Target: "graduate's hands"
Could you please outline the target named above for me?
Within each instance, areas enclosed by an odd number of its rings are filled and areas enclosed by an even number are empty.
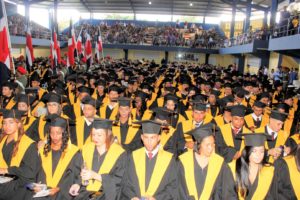
[[[60,190],[60,188],[56,187],[58,188],[54,188],[50,189],[50,191],[49,196],[53,196],[57,194],[55,193],[58,193]]]
[[[38,150],[39,149],[43,148],[46,143],[46,141],[42,140],[40,140],[37,145],[38,146]]]
[[[0,168],[0,173],[1,175],[8,174],[8,169],[6,168]]]
[[[241,153],[239,151],[237,152],[236,153],[233,158],[233,160],[236,160],[241,157]]]
[[[281,154],[282,149],[280,148],[273,148],[268,150],[268,155],[271,156],[276,160]]]
[[[81,171],[81,175],[80,173],[82,180],[86,181],[85,180],[95,179],[95,178],[97,174],[97,173],[94,172],[94,171],[86,169],[82,169]]]
[[[73,184],[70,188],[69,193],[70,195],[75,196],[79,195],[79,193],[80,185],[78,184]]]
[[[133,197],[133,198],[130,199],[132,200],[141,200],[137,197]]]

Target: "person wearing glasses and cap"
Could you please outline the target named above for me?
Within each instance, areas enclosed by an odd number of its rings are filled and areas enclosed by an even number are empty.
[[[116,137],[118,142],[125,150],[132,151],[142,147],[141,139],[140,138],[140,134],[137,133],[140,129],[139,125],[132,123],[136,120],[134,120],[132,115],[131,100],[130,98],[120,97],[118,100],[119,105],[118,109],[118,113],[115,119],[110,119],[115,121],[114,126],[113,124],[112,130],[114,137]]]
[[[133,151],[128,160],[127,169],[125,173],[121,197],[120,200],[138,200],[142,199],[147,200],[172,200],[177,199],[178,195],[177,190],[176,167],[175,160],[172,154],[164,150],[160,144],[161,123],[150,120],[144,120],[146,121],[135,122],[141,124],[142,130],[141,138],[145,147]]]
[[[36,88],[38,91],[38,97],[40,100],[47,91],[44,89],[40,87],[41,79],[41,78],[37,72],[35,72],[30,76],[29,81],[30,79],[30,85],[32,88]]]
[[[267,162],[265,144],[266,140],[267,142],[268,135],[264,133],[249,133],[241,134],[244,139],[245,146],[241,154],[241,157],[237,159],[235,163],[231,166],[236,183],[236,189],[238,193],[240,199],[277,199],[277,178],[274,172],[274,167]]]
[[[81,177],[83,181],[84,185],[82,186],[76,184],[71,187],[69,191],[72,196],[76,196],[74,200],[85,200],[91,198],[99,200],[113,200],[118,199],[121,191],[121,183],[124,172],[126,167],[127,159],[127,155],[124,149],[118,144],[114,142],[114,138],[111,131],[113,121],[104,119],[96,118],[93,122],[91,133],[91,142],[84,145],[82,149],[82,153],[84,162],[86,166],[81,171]]]
[[[117,115],[118,109],[118,99],[120,94],[120,90],[119,86],[115,85],[112,85],[108,87],[108,94],[109,102],[103,104],[100,108],[100,117],[104,119],[113,119]]]
[[[48,189],[50,189],[50,193],[49,196],[40,199],[47,199],[66,200],[74,198],[69,194],[69,190],[73,184],[81,184],[80,172],[83,161],[79,148],[74,145],[70,142],[68,126],[68,121],[56,114],[51,115],[47,115],[47,119],[50,123],[49,130],[49,136],[47,136],[47,142],[42,149],[40,147],[39,154],[41,158],[42,166],[39,172],[37,178],[37,183],[46,184]],[[41,185],[37,184],[34,188],[34,192],[38,192],[42,190]]]
[[[79,117],[76,118],[76,134],[71,134],[71,139],[72,143],[77,145],[80,149],[84,146],[83,145],[90,141],[90,133],[92,128],[92,124],[94,120],[94,119],[98,117],[97,112],[98,111],[101,104],[98,100],[96,100],[89,96],[85,96],[81,101],[83,105],[83,115]]]
[[[178,168],[179,180],[179,199],[187,199],[185,200],[194,199],[238,199],[234,187],[235,186],[232,174],[227,164],[221,156],[215,153],[215,140],[213,128],[215,128],[209,124],[194,129],[185,133],[194,137],[195,141],[195,148],[191,149],[179,156],[179,164]]]
[[[270,116],[269,123],[265,126],[255,129],[255,132],[264,132],[268,135],[269,135],[271,139],[266,142],[265,146],[267,150],[267,154],[269,159],[268,161],[272,163],[278,158],[290,153],[290,149],[285,146],[284,146],[289,136],[289,133],[283,130],[282,129],[282,128],[287,117],[287,113],[282,113],[276,110],[272,110]]]
[[[86,97],[91,95],[93,90],[93,89],[90,88],[82,85],[83,86],[79,86],[76,93],[76,101],[73,105],[73,113],[71,115],[71,119],[73,119],[74,120],[83,115],[83,105],[81,101]]]
[[[37,151],[35,142],[26,135],[21,121],[22,116],[23,112],[15,110],[9,110],[1,109],[0,112],[3,115],[2,130],[0,141],[0,175],[9,176],[13,176],[17,178],[9,182],[0,184],[0,199],[6,200],[11,199],[23,199],[26,194],[25,185],[31,182],[34,182],[39,168],[40,164]]]

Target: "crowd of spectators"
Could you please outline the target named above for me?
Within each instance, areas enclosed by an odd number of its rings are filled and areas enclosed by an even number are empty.
[[[26,26],[25,17],[21,15],[17,14],[9,16],[8,17],[8,21],[9,31],[11,35],[16,36],[24,36],[26,32]],[[50,30],[38,24],[31,21],[30,23],[31,33],[31,34],[33,38],[46,39],[50,39],[50,34],[51,36]]]

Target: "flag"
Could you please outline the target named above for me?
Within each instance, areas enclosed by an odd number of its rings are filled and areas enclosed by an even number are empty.
[[[1,62],[6,65],[7,68],[11,70],[12,66],[10,60],[10,48],[9,31],[7,22],[7,18],[4,1],[2,0],[1,0],[0,19],[0,62]]]
[[[89,68],[91,65],[93,61],[92,58],[93,58],[92,53],[92,47],[91,38],[89,34],[87,32],[86,34],[85,50],[85,57],[87,66],[87,70],[88,72]]]
[[[77,46],[77,54],[79,58],[79,59],[83,58],[84,52],[84,47],[83,43],[84,45],[83,36],[82,27],[81,30],[78,36],[77,41],[76,48]]]
[[[26,51],[25,49],[26,57],[26,67],[28,72],[31,72],[33,63],[34,62],[34,58],[32,42],[31,32],[29,23],[29,21],[27,25],[26,36]]]
[[[102,51],[103,50],[102,41],[100,27],[98,30],[97,39],[95,45],[96,59],[99,63],[100,59],[100,54]]]
[[[53,16],[51,16],[51,38],[50,53],[51,63],[54,74],[55,74],[58,72],[56,71],[58,64],[60,64],[60,49],[59,44],[57,40],[57,36],[55,28],[55,25],[53,21]]]
[[[72,20],[70,20],[69,33],[68,38],[69,36],[68,41],[68,53],[67,64],[68,68],[69,66],[73,66],[75,62],[75,53],[76,47],[75,34],[74,29],[72,24]]]

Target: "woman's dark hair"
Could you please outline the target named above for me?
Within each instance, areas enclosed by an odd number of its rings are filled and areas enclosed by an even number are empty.
[[[237,192],[240,192],[242,197],[246,197],[248,193],[248,189],[250,184],[249,177],[249,158],[254,148],[254,146],[245,146],[245,147],[242,152],[242,154],[240,158],[236,160],[236,186]],[[263,166],[268,164],[267,159],[265,154],[261,164],[263,165]]]
[[[297,168],[300,173],[300,144],[298,144],[296,152],[295,151],[295,156]]]
[[[210,136],[207,136],[203,137],[202,137],[197,140],[196,141],[194,147],[194,151],[199,152],[200,146],[203,141],[206,137],[208,137]],[[214,138],[215,140],[215,136],[212,135]],[[194,136],[193,139],[194,141]]]
[[[63,152],[65,151],[68,146],[69,138],[70,137],[69,134],[67,130],[63,130],[62,137],[62,145],[60,151]],[[46,157],[48,154],[51,150],[51,142],[50,131],[51,127],[50,126],[48,131],[47,138],[47,143],[44,147],[44,152],[43,152]]]

